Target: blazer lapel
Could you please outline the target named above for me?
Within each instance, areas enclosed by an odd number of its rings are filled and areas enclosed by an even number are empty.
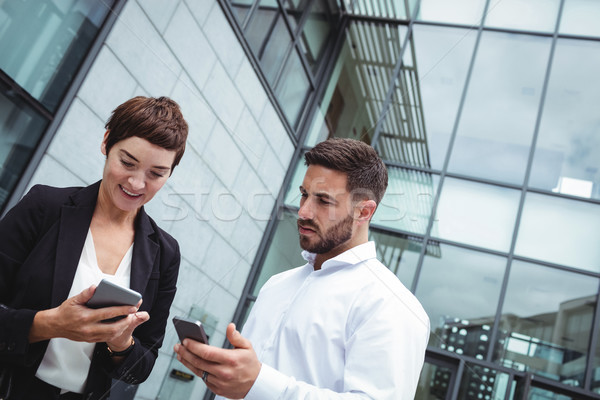
[[[137,220],[132,259],[130,287],[143,295],[154,266],[155,260],[158,253],[159,246],[151,237],[155,232],[151,224],[148,216],[142,207],[139,212]]]
[[[60,224],[56,254],[56,260],[52,296],[52,308],[60,305],[69,294],[91,221],[97,198],[100,182],[84,188],[78,192],[71,196],[72,203],[63,205],[61,211]]]

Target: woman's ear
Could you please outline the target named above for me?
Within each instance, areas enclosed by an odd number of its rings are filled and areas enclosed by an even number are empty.
[[[103,140],[101,146],[101,151],[103,155],[107,156],[106,146],[107,138],[108,140],[108,135],[110,131],[108,130],[107,130],[104,135]]]

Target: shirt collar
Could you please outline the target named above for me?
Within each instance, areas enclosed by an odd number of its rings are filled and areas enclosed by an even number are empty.
[[[322,270],[336,266],[342,266],[353,265],[376,257],[375,243],[373,241],[369,241],[354,247],[324,262],[321,267]],[[302,257],[312,266],[314,266],[314,262],[317,254],[306,251],[302,251]]]

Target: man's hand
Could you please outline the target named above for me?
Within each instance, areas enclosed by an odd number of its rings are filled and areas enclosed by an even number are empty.
[[[131,342],[131,334],[136,327],[150,318],[147,312],[137,312],[141,302],[136,306],[122,306],[93,309],[89,308],[85,305],[92,296],[95,290],[95,286],[91,286],[77,295],[66,300],[58,307],[36,313],[29,335],[29,339],[32,343],[59,337],[77,341],[93,343],[98,342],[107,342],[114,351],[120,351],[128,347]],[[100,321],[124,315],[127,317],[115,322],[105,323]]]
[[[174,348],[178,359],[182,363],[198,376],[202,377],[205,371],[209,374],[205,380],[207,387],[216,394],[229,398],[236,399],[245,397],[253,385],[261,369],[261,364],[257,357],[249,340],[243,337],[236,329],[234,324],[230,323],[227,328],[226,336],[235,349],[224,349],[203,344],[186,338],[182,345],[176,344]]]

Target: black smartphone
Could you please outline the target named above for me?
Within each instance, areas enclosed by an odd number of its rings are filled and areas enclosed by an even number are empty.
[[[131,289],[120,286],[105,279],[102,279],[98,285],[94,294],[90,300],[86,304],[88,307],[96,309],[106,307],[128,305],[135,306],[142,297],[141,294]]]
[[[202,324],[200,321],[187,318],[183,317],[177,317],[177,316],[172,319],[180,341],[181,343],[185,338],[189,338],[208,345],[208,337],[206,334]]]

